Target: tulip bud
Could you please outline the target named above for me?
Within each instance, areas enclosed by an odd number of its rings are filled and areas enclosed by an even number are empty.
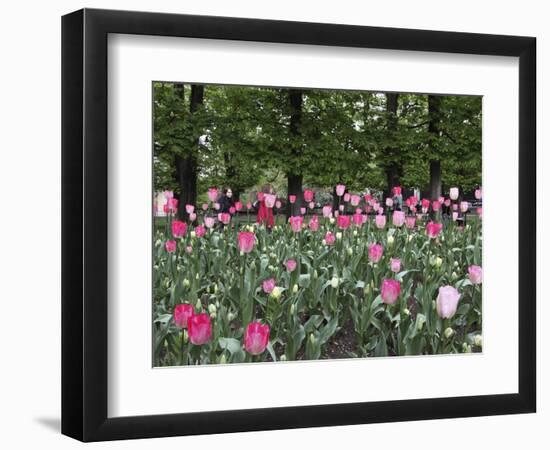
[[[453,265],[454,267],[458,267],[459,266],[458,261],[454,261]]]
[[[366,284],[364,288],[365,295],[366,294],[368,294],[369,293],[371,288],[369,284]]]
[[[196,236],[196,232],[195,231],[191,231],[190,236],[193,240]]]
[[[465,342],[462,345],[462,349],[463,353],[471,353],[472,351],[472,349],[470,345]]]
[[[314,269],[313,276],[313,278],[318,278],[318,273],[316,269]]]
[[[357,230],[354,230],[353,232],[353,236],[357,236],[358,234]]]
[[[183,339],[184,343],[188,343],[189,337],[186,329],[183,329]]]
[[[162,243],[163,242],[159,239],[158,238],[155,242],[155,246],[157,246],[157,247],[161,245]]]
[[[436,257],[435,260],[435,266],[436,268],[440,268],[442,264],[442,258],[440,257]]]
[[[244,271],[243,273],[243,267],[241,267],[239,273],[240,271],[240,275],[243,275]]]
[[[409,243],[410,242],[411,242],[413,238],[412,234],[411,236],[410,234],[407,239]]]
[[[450,327],[449,327],[444,330],[444,336],[447,340],[448,339],[454,335],[454,330]]]
[[[285,356],[284,354],[280,356],[280,360],[281,362],[285,362],[287,360],[286,355]]]
[[[483,343],[483,339],[481,334],[480,336],[479,334],[474,336],[474,345],[476,345],[478,347],[482,347]]]
[[[315,346],[316,340],[315,336],[311,333],[309,337],[310,342],[313,346],[314,344]]]
[[[197,273],[195,277],[196,280],[199,280],[200,278],[199,273]]]
[[[183,281],[183,283],[182,283],[184,287],[188,287],[190,286],[190,282],[186,277]]]
[[[451,276],[452,279],[454,280],[458,279],[458,276],[456,272],[453,272]]]
[[[410,314],[410,312],[408,308],[404,308],[403,313],[407,316],[411,315]]]
[[[331,285],[333,288],[337,288],[339,284],[339,280],[338,277],[333,277],[331,280]]]
[[[275,299],[279,299],[280,298],[282,293],[280,288],[277,286],[275,286],[272,291],[270,295]]]
[[[296,284],[294,284],[292,291],[295,295],[298,291],[298,285]]]
[[[330,224],[334,224],[335,222],[335,220],[332,216],[329,220]]]
[[[212,312],[214,313],[210,313],[210,317],[213,319],[215,319],[217,316],[216,312]]]
[[[423,317],[419,317],[417,324],[417,330],[420,331],[422,330],[425,322],[425,318]]]
[[[323,246],[324,245],[326,245],[326,241],[324,238],[322,241]]]
[[[217,293],[218,291],[218,285],[216,284],[214,284],[214,293]]]
[[[209,304],[208,306],[208,310],[212,315],[212,313],[216,313],[217,311],[217,309],[215,305],[213,304]]]
[[[240,256],[243,257],[244,256],[244,252],[242,251],[240,251]]]
[[[230,322],[234,320],[236,316],[234,313],[230,312],[227,314],[227,318],[228,322]]]
[[[227,359],[225,353],[223,353],[219,361],[219,364],[225,364],[227,363]]]
[[[275,259],[277,258],[277,255],[274,253],[270,253],[270,258]]]
[[[352,247],[348,247],[347,252],[348,256],[352,256],[353,255],[353,251]]]
[[[200,311],[202,309],[202,305],[200,299],[197,299],[197,301],[195,307],[196,309]]]
[[[394,237],[392,236],[388,236],[387,241],[388,246],[392,246],[394,242]]]
[[[342,234],[341,232],[337,232],[336,234],[336,238],[337,240],[341,240],[342,238]]]

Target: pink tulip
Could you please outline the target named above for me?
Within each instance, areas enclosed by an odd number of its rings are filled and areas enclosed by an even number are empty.
[[[339,197],[343,196],[345,192],[345,185],[341,184],[337,184],[339,185],[336,185],[336,195]]]
[[[206,227],[210,229],[214,227],[215,223],[215,218],[211,217],[205,217],[204,219],[204,223]]]
[[[466,213],[468,211],[469,207],[469,206],[468,202],[464,201],[460,202],[460,209],[462,213]]]
[[[438,296],[436,302],[436,309],[439,316],[444,319],[448,319],[453,317],[455,315],[460,297],[460,293],[452,286],[444,286],[439,288]]]
[[[482,207],[478,207],[476,210],[476,212],[481,219],[482,216]]]
[[[216,202],[216,203],[213,204],[213,208],[216,210],[219,210],[220,208],[220,204]]]
[[[339,211],[342,212],[343,212],[345,208],[344,205],[339,205]]]
[[[205,211],[208,209],[208,205],[207,203],[203,203],[202,206],[202,210]]]
[[[399,258],[391,258],[390,263],[390,270],[395,273],[397,273],[400,271],[401,267],[401,262]]]
[[[326,233],[325,237],[325,241],[327,244],[328,245],[333,245],[335,242],[335,235],[331,232],[330,231]]]
[[[167,191],[169,190],[165,191],[164,190],[163,194],[166,200],[172,199],[174,195],[173,192],[174,191]]]
[[[401,288],[399,281],[392,279],[384,279],[381,285],[381,292],[382,302],[386,304],[394,304],[399,296]]]
[[[429,238],[436,238],[440,233],[443,227],[443,224],[430,221],[426,226],[426,231]]]
[[[315,232],[318,230],[319,226],[318,216],[317,215],[313,215],[310,220],[309,223],[309,227],[311,230],[311,231]]]
[[[440,210],[441,203],[437,200],[436,200],[432,202],[432,208],[434,212],[436,212]]]
[[[412,196],[408,199],[410,206],[416,206],[418,203],[418,198],[416,196]]]
[[[206,228],[203,226],[199,225],[193,230],[195,231],[195,235],[199,238],[201,238],[205,235],[206,231]]]
[[[227,225],[230,223],[231,219],[231,215],[228,213],[219,213],[218,216],[218,220],[225,225]]]
[[[280,209],[282,205],[281,201],[279,200],[278,199],[275,203],[275,207],[278,209]]]
[[[194,315],[194,307],[190,304],[179,304],[175,307],[173,315],[175,324],[180,328],[188,328],[188,319]]]
[[[197,345],[202,345],[206,343],[210,340],[212,333],[212,329],[210,317],[207,313],[201,313],[191,316],[188,320],[188,330],[189,338],[192,344]]]
[[[289,201],[292,205],[293,204],[296,202],[296,195],[290,195],[287,197],[289,197]]]
[[[269,339],[270,329],[268,325],[263,325],[259,322],[255,322],[253,323],[249,323],[246,329],[244,339],[244,345],[247,352],[252,355],[258,355],[264,352],[268,344]]]
[[[424,199],[421,200],[421,204],[422,208],[427,208],[425,209],[429,208],[430,204],[430,200],[424,198]]]
[[[187,213],[188,214],[192,214],[194,212],[195,206],[190,204],[186,204],[185,208]]]
[[[177,246],[176,241],[172,240],[168,240],[165,244],[165,248],[167,252],[175,252]]]
[[[360,197],[359,195],[351,195],[350,202],[352,206],[358,206],[361,198]]]
[[[444,203],[445,199],[445,197],[444,196],[440,196],[438,199],[439,203],[442,204]]]
[[[393,212],[392,221],[393,225],[397,227],[401,227],[405,222],[405,213],[402,211],[395,211]]]
[[[314,193],[312,190],[304,190],[303,194],[304,200],[307,203],[313,201]]]
[[[193,248],[193,247],[189,245],[190,246],[186,246],[185,251],[186,249],[186,253],[191,254],[192,254]]]
[[[412,214],[416,213],[416,209],[417,211],[416,207],[412,206],[410,208],[411,213],[414,213]]]
[[[360,208],[356,208],[355,210],[355,214],[362,214],[362,209]]]
[[[383,247],[379,244],[371,244],[368,248],[368,253],[370,261],[377,263],[381,258],[383,254]]]
[[[265,204],[267,208],[273,208],[275,204],[276,200],[276,195],[272,194],[264,194],[264,198]]]
[[[375,224],[378,229],[382,229],[385,227],[386,223],[386,216],[384,215],[379,215],[381,214],[375,216]]]
[[[235,201],[235,206],[234,206],[236,211],[241,211],[243,206],[242,202],[238,201],[236,203]]]
[[[340,215],[337,220],[337,225],[339,229],[344,230],[350,227],[350,216],[344,215]]]
[[[275,287],[276,283],[274,278],[269,278],[271,279],[267,279],[262,282],[262,286],[264,293],[269,294],[272,292]]]
[[[174,220],[171,227],[172,229],[172,233],[174,237],[182,237],[186,234],[187,228],[187,224],[184,222],[178,220]]]
[[[285,264],[288,271],[288,272],[292,272],[296,269],[297,265],[297,264],[296,260],[292,259],[288,259]]]
[[[301,207],[300,209],[300,213],[303,215],[307,214],[306,213],[306,209],[305,207]]]
[[[449,193],[450,199],[453,200],[457,200],[459,196],[459,188],[457,187],[451,187]]]
[[[394,186],[392,190],[394,195],[397,196],[401,195],[402,189],[400,186]]]
[[[218,192],[216,188],[213,187],[208,189],[208,193],[207,194],[210,201],[211,203],[216,202],[218,196]]]
[[[354,226],[362,226],[363,224],[363,215],[360,213],[355,213],[352,217],[352,222]]]
[[[299,216],[291,216],[289,219],[290,224],[292,231],[296,232],[300,232],[302,227],[303,221],[303,217]]]
[[[345,193],[343,198],[344,200],[344,202],[349,202],[351,197],[349,193]]]
[[[387,197],[385,203],[387,207],[391,208],[393,205],[393,199],[391,197]]]
[[[191,213],[190,215],[189,213],[189,218],[191,222],[194,222],[195,221],[197,216],[196,213]]]
[[[239,232],[237,237],[238,241],[238,247],[241,252],[246,253],[250,253],[253,249],[256,241],[255,234],[252,232]]]
[[[368,216],[367,214],[363,214],[362,216],[363,222],[363,224],[367,222],[368,220]]]
[[[178,203],[179,203],[178,199],[174,198],[170,198],[172,199],[168,199],[168,207],[170,211],[174,213],[177,211]]]
[[[372,199],[372,196],[370,194],[366,194],[365,196],[364,194],[364,200],[366,203],[370,203]]]
[[[309,202],[308,206],[310,209],[314,209],[315,205],[316,204],[312,201],[313,202]]]
[[[233,206],[229,208],[229,213],[230,215],[234,215],[236,211],[235,206],[234,208]]]
[[[326,205],[322,208],[323,216],[326,218],[330,218],[332,214],[332,208],[330,205]]]
[[[383,213],[384,215],[384,209],[383,207],[379,207],[378,212],[378,214],[382,215]]]
[[[480,266],[476,265],[470,265],[468,269],[468,277],[472,284],[477,285],[482,283],[482,269]]]
[[[475,198],[478,200],[480,200],[482,197],[482,189],[481,187],[477,189],[476,189],[474,193]]]
[[[246,206],[247,210],[253,209],[252,208],[252,204],[251,202],[247,202]]]
[[[458,212],[453,212],[452,215],[452,219],[453,221],[457,221],[458,217]]]
[[[444,202],[445,206],[448,207],[451,205],[451,200],[449,199],[445,199]]]

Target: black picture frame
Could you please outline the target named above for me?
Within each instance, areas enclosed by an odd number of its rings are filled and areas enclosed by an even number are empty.
[[[462,33],[234,18],[84,9],[62,17],[62,433],[83,441],[91,441],[341,425],[536,412],[536,102],[536,38],[530,37]],[[487,55],[512,56],[519,58],[519,246],[519,321],[519,392],[507,394],[307,406],[107,418],[108,387],[107,284],[108,253],[107,200],[107,38],[110,33],[284,43]]]

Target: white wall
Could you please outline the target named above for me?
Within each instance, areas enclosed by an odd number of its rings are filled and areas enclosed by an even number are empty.
[[[476,1],[444,2],[435,0],[358,2],[344,0],[307,2],[294,0],[260,1],[204,1],[189,3],[163,0],[59,1],[20,1],[4,2],[0,19],[1,46],[0,143],[0,192],[18,193],[20,205],[32,205],[27,215],[12,212],[4,201],[0,223],[2,266],[0,282],[0,302],[2,309],[0,332],[2,370],[0,374],[0,442],[3,448],[73,448],[81,445],[59,434],[60,394],[60,15],[82,7],[148,10],[185,13],[266,18],[536,36],[538,40],[539,206],[548,198],[548,184],[541,180],[544,167],[550,169],[549,155],[542,152],[543,141],[550,138],[550,129],[544,128],[543,103],[550,106],[550,30],[544,1]],[[153,444],[175,449],[184,446],[236,448],[257,445],[264,449],[303,445],[324,448],[354,444],[364,447],[423,449],[440,448],[449,449],[544,447],[543,442],[548,443],[547,427],[550,420],[550,396],[547,382],[550,372],[550,357],[546,349],[550,339],[550,330],[543,321],[550,311],[545,299],[539,299],[539,414],[528,415],[402,423],[184,438],[99,444],[94,448],[150,448]],[[541,257],[548,248],[549,240],[539,233],[539,279],[548,272],[548,263]],[[539,211],[539,230],[550,218],[542,207]]]

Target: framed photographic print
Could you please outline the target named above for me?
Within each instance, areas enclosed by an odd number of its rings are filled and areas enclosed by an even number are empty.
[[[62,433],[84,441],[137,438],[534,412],[536,403],[535,252],[536,183],[535,38],[323,24],[85,9],[62,17],[63,168]]]

